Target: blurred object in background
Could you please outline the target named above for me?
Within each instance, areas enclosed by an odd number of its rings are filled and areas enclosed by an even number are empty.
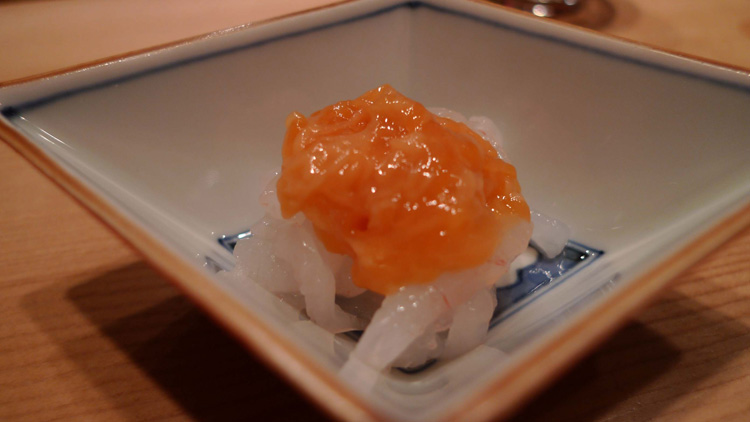
[[[561,15],[575,12],[585,0],[505,0],[498,2],[502,4],[529,12],[540,17],[557,17]]]
[[[593,29],[601,29],[605,27],[613,20],[615,13],[615,9],[608,0],[493,0],[495,3],[525,11],[539,17],[550,18]]]

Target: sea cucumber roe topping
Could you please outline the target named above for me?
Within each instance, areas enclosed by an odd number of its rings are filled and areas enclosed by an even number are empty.
[[[485,263],[492,255],[507,228],[521,220],[529,221],[529,209],[521,194],[514,167],[501,159],[491,145],[465,125],[430,113],[423,105],[406,97],[388,85],[383,85],[353,100],[339,102],[314,113],[308,118],[293,112],[286,120],[287,131],[282,150],[283,164],[277,190],[283,216],[289,218],[301,212],[310,220],[320,240],[330,252],[351,256],[353,260],[352,275],[355,284],[381,294],[390,294],[407,285],[429,283],[443,273],[467,269]]]

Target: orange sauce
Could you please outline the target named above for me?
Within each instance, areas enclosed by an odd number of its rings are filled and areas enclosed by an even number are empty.
[[[310,220],[320,241],[330,252],[348,255],[353,258],[352,276],[355,284],[381,294],[391,294],[404,285],[430,282],[445,272],[462,270],[482,264],[490,258],[502,236],[505,225],[517,220],[508,215],[529,221],[529,209],[521,194],[514,166],[500,159],[491,145],[465,125],[430,113],[423,105],[404,96],[386,84],[353,100],[339,102],[314,113],[308,118],[294,112],[286,120],[287,131],[282,150],[283,165],[277,189],[283,216],[289,218],[301,211]]]

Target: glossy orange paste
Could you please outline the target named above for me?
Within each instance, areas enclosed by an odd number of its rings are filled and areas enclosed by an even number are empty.
[[[353,100],[340,102],[314,113],[308,118],[293,112],[286,120],[287,131],[282,149],[283,163],[277,192],[284,218],[289,218],[301,211],[311,221],[319,238],[330,252],[352,256],[354,262],[352,276],[355,284],[381,294],[391,294],[404,285],[430,282],[445,272],[462,270],[482,264],[490,258],[500,239],[511,215],[529,221],[529,209],[521,194],[514,167],[500,158],[492,146],[465,125],[430,113],[424,106],[404,96],[388,85],[384,85]]]

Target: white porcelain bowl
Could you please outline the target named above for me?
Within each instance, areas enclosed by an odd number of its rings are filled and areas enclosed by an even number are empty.
[[[510,411],[665,287],[670,278],[746,224],[750,192],[750,78],[748,74],[684,58],[474,1],[351,1],[349,2],[255,25],[241,27],[148,52],[0,89],[1,135],[55,180],[99,214],[202,307],[311,397],[339,417],[354,420],[483,420]],[[594,256],[552,282],[540,287],[494,321],[487,344],[460,358],[412,375],[395,371],[383,375],[372,391],[342,382],[337,374],[354,342],[328,334],[264,291],[230,285],[213,275],[214,266],[231,267],[234,258],[217,240],[244,231],[263,214],[257,199],[270,172],[278,169],[285,116],[295,110],[308,113],[338,100],[352,98],[386,82],[422,103],[491,117],[501,129],[510,158],[517,168],[523,191],[531,207],[570,225],[573,240]]]

